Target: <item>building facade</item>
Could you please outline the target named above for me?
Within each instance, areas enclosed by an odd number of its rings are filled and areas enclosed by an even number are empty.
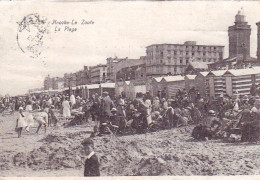
[[[49,74],[46,78],[45,76],[44,83],[44,90],[47,90],[52,89],[52,79]]]
[[[54,77],[52,83],[53,89],[63,89],[64,87],[64,78],[58,77]]]
[[[98,64],[100,65],[90,67],[89,69],[90,71],[90,83],[94,84],[98,84],[104,82],[106,82],[107,76],[107,67],[106,65]]]
[[[260,22],[258,22],[257,24],[256,22],[257,28],[257,61],[259,65],[260,63]]]
[[[145,64],[139,64],[141,65],[136,65],[128,67],[125,67],[119,70],[116,74],[116,81],[127,81],[137,79],[140,77],[136,74],[140,73],[140,76],[145,76],[145,72],[143,72],[145,68]]]
[[[188,41],[183,44],[156,44],[146,47],[146,76],[155,76],[169,75],[184,74],[186,66],[190,61],[203,62],[210,62],[208,63],[215,62],[223,60],[224,46],[206,45],[197,45],[195,41]]]
[[[65,73],[64,76],[64,87],[72,87],[76,86],[76,81],[77,77],[76,79],[76,73]]]
[[[229,44],[229,58],[236,57],[244,57],[244,60],[246,57],[250,57],[250,44],[251,26],[247,23],[245,18],[246,18],[242,11],[238,11],[237,15],[235,17],[235,24],[231,26],[228,28]]]
[[[64,88],[64,82],[65,84],[64,78],[58,77],[51,77],[48,75],[44,80],[44,90],[49,90],[60,89]]]
[[[117,80],[121,78],[122,77],[117,77],[117,75],[119,72],[123,72],[124,70],[129,69],[131,72],[131,69],[135,69],[137,67],[142,66],[140,65],[145,64],[145,59],[146,57],[144,56],[142,56],[138,59],[129,59],[128,57],[120,59],[115,65],[114,68],[115,79]],[[128,74],[128,72],[125,73]],[[127,75],[126,76],[127,78]]]
[[[115,65],[122,59],[118,59],[117,57],[114,58],[110,57],[106,59],[107,61],[107,80],[115,81],[115,76],[114,69]]]
[[[84,69],[77,72],[76,73],[76,84],[77,86],[82,85],[84,85],[89,84],[90,80],[90,72],[88,66],[84,66]]]

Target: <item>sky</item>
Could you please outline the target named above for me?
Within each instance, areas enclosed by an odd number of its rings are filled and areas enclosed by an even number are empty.
[[[84,65],[91,66],[101,63],[106,63],[106,58],[115,56],[119,57],[138,58],[145,55],[146,46],[157,43],[183,43],[186,41],[197,41],[197,44],[214,45],[221,45],[225,46],[225,50],[224,57],[228,57],[228,27],[234,24],[236,14],[243,6],[245,17],[252,29],[251,34],[251,56],[256,58],[257,35],[256,22],[260,22],[260,2],[227,2],[219,1],[211,2],[207,1],[147,2],[124,2],[104,1],[102,2],[80,2],[74,3],[70,2],[66,3],[48,2],[41,3],[37,2],[0,2],[0,14],[1,18],[0,25],[0,94],[20,95],[28,92],[28,89],[39,88],[43,87],[43,81],[45,76],[49,75],[53,77],[58,76],[62,77],[64,73],[75,72],[82,69]],[[19,48],[17,40],[17,33],[19,36],[19,42],[22,49],[30,44],[27,39],[35,34],[35,30],[30,25],[30,31],[19,32],[19,21],[21,24],[22,19],[32,13],[36,13],[42,18],[47,18],[49,34],[44,34],[42,40],[41,56],[32,58],[30,52],[26,51],[24,52]],[[60,25],[52,24],[53,20],[62,21],[77,21],[77,25],[70,25],[70,28],[77,28],[77,31],[73,32],[64,31],[66,25]],[[86,21],[93,21],[95,24],[81,25],[82,19]],[[55,28],[59,28],[62,30],[55,33]]]

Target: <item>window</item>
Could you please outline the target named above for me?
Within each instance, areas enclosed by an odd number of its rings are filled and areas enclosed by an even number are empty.
[[[192,53],[192,56],[194,56],[194,53]]]
[[[177,51],[174,51],[174,55],[177,55]]]
[[[186,64],[188,64],[189,60],[189,58],[186,59]]]
[[[203,52],[203,56],[207,55],[205,54],[207,53]]]
[[[181,57],[180,62],[181,65],[183,63],[183,59]]]
[[[189,55],[189,52],[186,52],[186,55]]]

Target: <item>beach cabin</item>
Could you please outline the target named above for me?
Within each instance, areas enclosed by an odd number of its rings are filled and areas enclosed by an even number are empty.
[[[235,69],[229,70],[224,74],[226,85],[226,91],[227,95],[232,96],[237,93],[243,95],[248,95],[250,94],[250,90],[253,83],[259,83],[260,78],[260,68],[256,67],[252,68],[242,69]]]
[[[71,94],[72,92],[75,96],[76,88],[77,90],[76,86],[72,87],[71,88]]]
[[[184,76],[180,76],[181,75],[177,76],[169,76],[163,77],[161,81],[161,85],[162,89],[166,89],[166,96],[167,98],[171,98],[171,97],[176,95],[176,93],[178,90],[179,89],[181,90],[185,88],[185,80]]]
[[[100,93],[102,94],[104,92],[108,92],[109,96],[112,98],[116,97],[115,96],[115,83],[101,83],[100,86]]]
[[[67,94],[67,96],[70,92],[70,88],[68,87],[67,87],[62,90],[63,92],[63,94]]]
[[[154,79],[150,78],[147,78],[146,81],[146,91],[149,91],[152,96],[153,87],[152,86],[152,80]]]
[[[202,97],[208,96],[209,94],[209,87],[207,74],[208,76],[209,72],[199,72],[195,78],[194,83],[195,81],[195,88],[198,90]]]
[[[151,81],[151,93],[153,96],[157,96],[158,95],[158,91],[162,91],[162,87],[161,80],[164,78],[162,77],[155,77],[157,78],[153,78]]]
[[[123,83],[123,87],[125,94],[125,95],[128,99],[130,96],[130,92],[129,87],[130,81],[125,81],[124,85]]]
[[[225,78],[223,76],[227,70],[218,70],[214,71],[210,71],[208,75],[207,74],[209,85],[209,94],[210,98],[215,98],[220,96],[221,95],[225,95],[226,93],[226,87]]]
[[[89,84],[91,85],[86,85],[85,88],[87,90],[87,94],[86,92],[88,98],[89,98],[93,95],[97,93],[100,97],[101,94],[100,89],[100,85],[98,84]]]
[[[115,94],[117,97],[122,94],[123,91],[124,93],[124,87],[125,81],[117,81],[115,84]]]
[[[193,87],[197,87],[195,85],[195,81],[196,75],[186,75],[185,78],[185,87],[186,91],[188,91]]]
[[[129,87],[129,98],[132,99],[136,98],[136,94],[141,92],[141,93],[145,94],[146,92],[146,84],[145,80],[132,80],[131,82],[130,80]]]

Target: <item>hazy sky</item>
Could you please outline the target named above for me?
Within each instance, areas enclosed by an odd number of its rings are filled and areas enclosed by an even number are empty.
[[[257,35],[255,22],[260,21],[260,2],[204,2],[100,2],[78,3],[32,3],[26,2],[21,3],[7,2],[1,2],[0,11],[1,20],[0,25],[0,94],[7,94],[14,95],[26,93],[29,89],[43,86],[43,80],[46,75],[55,76],[63,76],[64,73],[77,71],[83,68],[83,65],[93,65],[106,62],[106,58],[112,56],[135,58],[145,55],[145,47],[151,44],[158,43],[182,43],[188,40],[197,41],[197,44],[220,45],[225,46],[225,57],[228,57],[228,36],[227,32],[228,26],[233,25],[237,11],[243,6],[246,19],[252,28],[251,37],[251,56],[256,57],[256,47]],[[23,53],[19,48],[16,38],[18,30],[18,22],[22,21],[23,17],[32,13],[37,13],[42,17],[46,17],[51,24],[53,20],[63,21],[64,20],[70,21],[73,19],[78,21],[76,32],[63,32],[64,26],[60,26],[61,32],[54,33],[55,25],[49,25],[50,34],[44,36],[42,40],[44,44],[40,58],[31,58],[28,53]],[[83,19],[88,21],[92,20],[95,23],[91,25],[79,25]],[[23,46],[25,42],[20,42]]]

